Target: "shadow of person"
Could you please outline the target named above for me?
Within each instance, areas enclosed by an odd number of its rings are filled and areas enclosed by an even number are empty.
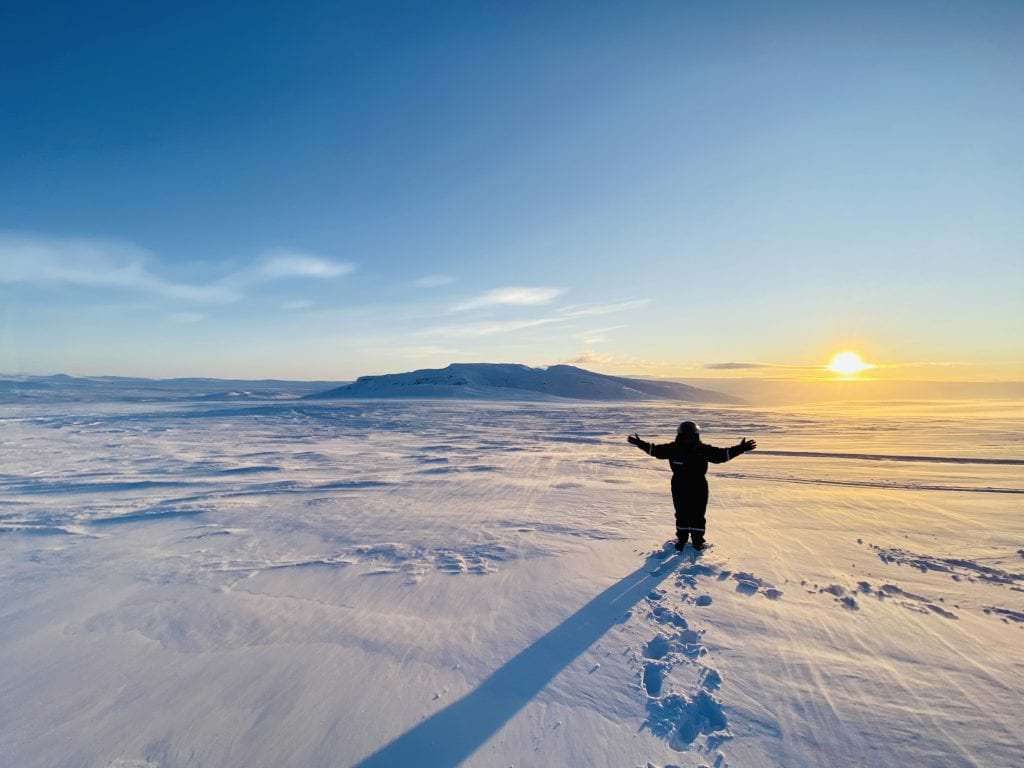
[[[561,671],[616,624],[625,620],[627,611],[674,571],[681,558],[678,554],[659,560],[659,554],[648,558],[645,564],[595,597],[575,613],[499,668],[470,693],[418,724],[358,763],[356,768],[380,768],[414,764],[419,768],[451,768],[469,757],[535,696]]]

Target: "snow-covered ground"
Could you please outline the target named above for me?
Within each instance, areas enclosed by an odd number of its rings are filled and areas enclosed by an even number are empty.
[[[343,402],[4,405],[0,426],[0,764],[22,768],[180,766],[614,766],[1024,766],[1024,406],[1018,403],[929,403],[791,410],[628,405],[359,401]],[[627,432],[665,440],[684,416],[700,421],[709,442],[726,445],[743,436],[757,438],[760,451],[711,469],[710,549],[701,555],[662,549],[673,528],[666,467],[624,443]]]

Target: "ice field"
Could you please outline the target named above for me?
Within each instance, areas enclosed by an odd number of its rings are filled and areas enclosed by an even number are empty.
[[[37,403],[0,405],[0,763],[21,768],[259,766],[716,766],[1024,766],[1024,404],[1008,402],[902,403],[793,409],[647,404],[257,401],[241,403]],[[710,469],[709,550],[664,548],[673,531],[668,467],[625,443],[628,432],[667,442],[681,418],[696,419],[713,445],[755,437],[760,450]]]

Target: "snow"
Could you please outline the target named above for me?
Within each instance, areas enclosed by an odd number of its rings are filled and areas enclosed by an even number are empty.
[[[512,403],[449,401],[44,402],[6,404],[0,415],[0,572],[5,588],[0,617],[0,764],[21,766],[452,766],[822,766],[849,765],[1008,766],[1024,764],[1019,708],[1024,692],[1024,472],[1024,405],[1016,402],[916,404],[779,409],[651,403]],[[684,416],[703,424],[706,441],[728,446],[742,436],[757,438],[761,450],[710,470],[709,550],[676,552],[664,543],[673,530],[667,468],[624,442],[627,432],[664,440]]]

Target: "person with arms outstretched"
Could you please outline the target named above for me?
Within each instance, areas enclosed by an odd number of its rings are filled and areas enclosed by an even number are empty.
[[[743,453],[756,448],[756,441],[744,439],[738,444],[729,448],[721,448],[702,443],[698,426],[693,421],[685,421],[680,424],[675,441],[669,443],[655,444],[644,441],[635,433],[627,438],[628,442],[643,450],[653,457],[670,461],[672,472],[671,490],[675,512],[677,540],[675,549],[682,550],[690,536],[694,549],[704,549],[706,525],[705,517],[708,498],[708,488],[706,474],[709,463],[724,463]]]

